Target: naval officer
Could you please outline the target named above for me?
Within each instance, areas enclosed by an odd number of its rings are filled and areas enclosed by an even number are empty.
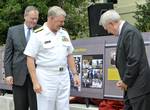
[[[37,96],[38,110],[69,110],[69,106],[70,86],[70,82],[69,73],[67,67],[68,66],[69,66],[74,76],[74,83],[79,86],[80,85],[80,81],[77,72],[74,60],[72,53],[73,51],[73,47],[68,34],[67,31],[62,28],[64,24],[66,14],[64,10],[58,6],[54,6],[49,8],[48,13],[48,18],[46,23],[44,23],[43,27],[37,29],[29,41],[27,46],[24,52],[25,55],[27,55],[27,63],[30,74],[32,79],[34,90],[37,94]],[[34,61],[36,64],[36,69],[35,66]]]

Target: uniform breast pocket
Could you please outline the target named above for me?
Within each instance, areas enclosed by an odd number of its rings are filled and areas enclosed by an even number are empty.
[[[43,44],[43,48],[48,48],[46,49],[50,48],[54,48],[54,44],[52,43],[46,43],[48,44]]]

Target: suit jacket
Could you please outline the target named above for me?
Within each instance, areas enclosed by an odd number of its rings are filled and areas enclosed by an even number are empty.
[[[8,32],[7,37],[5,48],[4,61],[5,77],[9,76],[13,76],[15,86],[16,85],[23,85],[26,79],[26,77],[28,73],[28,71],[26,63],[26,57],[23,53],[27,43],[26,41],[24,29],[24,24],[19,25],[15,26],[9,28]],[[34,28],[38,28],[40,26],[38,25]]]
[[[140,96],[150,92],[150,70],[146,54],[144,42],[141,34],[136,28],[129,24],[130,23],[125,22],[122,28],[118,41],[117,45],[116,60],[116,67],[117,67],[120,74],[121,79],[128,87],[127,91],[127,95],[129,99],[131,98]]]

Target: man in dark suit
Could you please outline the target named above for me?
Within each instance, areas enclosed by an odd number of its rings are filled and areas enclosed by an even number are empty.
[[[28,6],[25,10],[24,15],[24,20],[25,18],[24,24],[19,25],[15,26],[9,28],[8,32],[7,37],[5,48],[4,62],[5,74],[7,84],[11,85],[13,90],[13,96],[14,100],[15,110],[28,110],[30,107],[30,110],[37,110],[36,94],[34,92],[33,87],[29,74],[26,63],[26,57],[23,53],[24,50],[26,46],[28,40],[34,29],[39,27],[37,24],[39,13],[36,7],[32,6]]]
[[[116,83],[117,86],[123,90],[124,90],[124,97],[125,105],[124,109],[127,110],[150,110],[150,103],[149,105],[150,99],[150,70],[145,50],[145,47],[143,39],[141,33],[133,26],[127,22],[122,20],[121,19],[119,14],[114,10],[108,10],[101,16],[100,23],[109,33],[111,33],[116,36],[119,36],[117,45],[116,58],[116,66],[119,72],[121,79],[121,80]]]

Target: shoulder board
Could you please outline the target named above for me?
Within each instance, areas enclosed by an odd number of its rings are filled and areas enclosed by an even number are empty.
[[[34,31],[35,33],[39,32],[43,30],[43,27],[41,27],[35,30]]]

